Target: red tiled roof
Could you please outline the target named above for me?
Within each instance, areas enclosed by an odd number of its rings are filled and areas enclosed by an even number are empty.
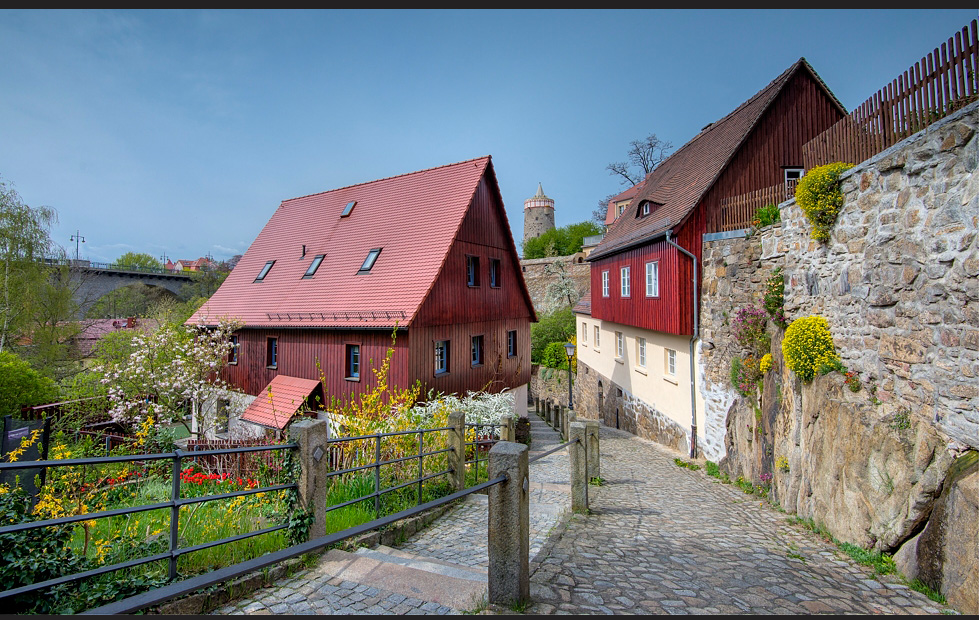
[[[659,205],[647,218],[619,217],[610,227],[603,241],[589,256],[590,260],[623,250],[642,240],[662,233],[681,224],[689,215],[720,175],[766,110],[783,88],[798,71],[808,71],[825,89],[824,85],[804,58],[800,59],[764,88],[723,118],[707,127],[648,174],[629,210],[636,208],[643,202],[650,201]],[[827,87],[826,92],[839,105]]]
[[[571,312],[578,314],[584,314],[591,315],[591,308],[590,289],[579,300],[573,308]]]
[[[490,156],[283,201],[217,292],[187,322],[213,322],[223,316],[238,317],[249,327],[389,327],[408,324],[420,307],[440,271],[482,176],[493,169]],[[371,249],[383,248],[370,273],[357,274]],[[304,273],[317,255],[326,255],[313,278],[303,279]],[[262,282],[254,282],[266,262],[276,262]],[[346,205],[353,200],[357,203],[348,217],[340,217]]]
[[[642,183],[641,182],[629,188],[619,194],[614,196],[609,200],[605,222],[605,225],[611,225],[615,220],[617,216],[615,209],[615,203],[627,200],[631,200],[637,193]]]
[[[240,419],[280,430],[285,428],[292,417],[320,385],[320,381],[304,379],[282,375],[277,375],[247,408]]]

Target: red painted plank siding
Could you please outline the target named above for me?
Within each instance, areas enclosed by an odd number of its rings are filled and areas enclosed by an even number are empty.
[[[690,259],[662,240],[604,258],[591,264],[591,288],[592,316],[597,319],[673,334],[688,335],[692,333],[692,298],[691,289],[692,267]],[[645,264],[652,261],[659,261],[659,297],[647,297],[645,283]],[[620,268],[630,266],[631,291],[628,298],[621,297]],[[603,297],[602,291],[602,271],[609,271],[609,297]]]
[[[421,379],[426,386],[439,392],[465,394],[468,390],[498,392],[505,387],[515,387],[530,382],[530,335],[529,322],[524,318],[511,318],[485,322],[452,324],[412,329],[409,369],[413,377]],[[435,342],[443,340],[450,341],[449,373],[435,375]],[[471,336],[482,334],[484,343],[484,360],[481,366],[471,366]],[[512,330],[517,332],[517,354],[513,357],[508,357],[507,332]]]
[[[222,373],[224,379],[251,395],[259,395],[276,374],[318,380],[322,371],[325,382],[326,397],[365,393],[377,385],[371,368],[379,366],[391,344],[391,332],[367,330],[257,329],[243,329],[238,331],[239,341],[238,365],[228,365]],[[408,333],[400,330],[396,341],[390,381],[399,386],[408,385]],[[361,347],[361,362],[360,381],[346,381],[345,376],[345,347],[346,343],[359,343]],[[275,369],[268,369],[265,364],[267,340],[270,336],[278,338],[278,363]]]

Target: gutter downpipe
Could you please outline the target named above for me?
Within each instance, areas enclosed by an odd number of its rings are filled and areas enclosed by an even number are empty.
[[[691,431],[690,458],[697,458],[697,432],[695,374],[696,369],[695,356],[695,344],[699,336],[699,307],[697,259],[693,254],[677,244],[670,238],[674,237],[672,228],[664,237],[667,243],[691,259],[693,264],[693,334],[690,340],[690,349],[689,353],[690,363],[691,420]]]

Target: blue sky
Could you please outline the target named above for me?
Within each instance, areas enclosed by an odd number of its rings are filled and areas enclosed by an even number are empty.
[[[282,200],[491,154],[514,236],[521,240],[523,201],[535,193],[538,182],[555,201],[558,226],[588,219],[600,199],[625,188],[605,170],[607,163],[624,160],[630,141],[654,133],[678,147],[761,89],[800,57],[805,57],[849,111],[977,16],[976,8],[926,10],[632,11],[0,11],[0,177],[15,188],[27,204],[53,206],[60,219],[51,236],[74,256],[73,233],[82,234],[81,258],[109,262],[128,250],[177,259],[211,255],[220,260],[245,251]]]

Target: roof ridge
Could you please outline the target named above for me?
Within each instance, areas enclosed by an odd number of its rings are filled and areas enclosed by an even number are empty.
[[[369,181],[339,187],[324,191],[293,197],[280,201],[284,203],[305,198],[327,194],[342,190],[349,189],[380,182],[392,180],[413,175],[483,160],[491,160],[490,154],[466,160],[432,167],[405,173],[380,178]]]

